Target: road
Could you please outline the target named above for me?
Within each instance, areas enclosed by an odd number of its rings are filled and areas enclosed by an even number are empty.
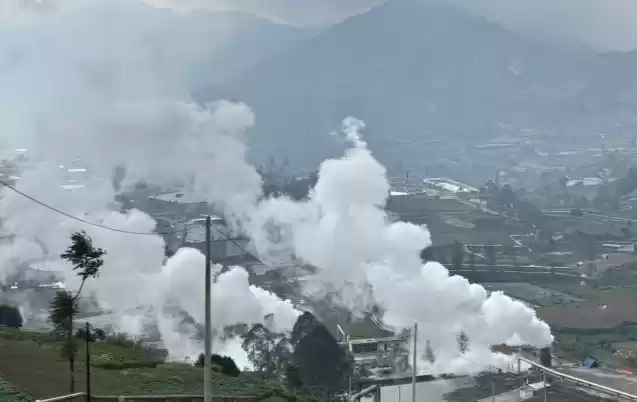
[[[590,368],[592,369],[581,367],[556,367],[556,370],[582,379],[632,394],[637,394],[637,376],[633,375],[623,374],[609,368]]]

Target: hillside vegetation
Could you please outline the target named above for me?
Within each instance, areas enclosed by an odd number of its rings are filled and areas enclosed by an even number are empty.
[[[118,337],[110,340],[95,343],[90,345],[92,383],[92,392],[97,395],[136,395],[203,394],[203,370],[188,363],[170,363],[165,361],[165,354],[160,350],[145,347]],[[0,382],[0,401],[24,400],[30,398],[44,398],[69,394],[68,365],[59,355],[64,344],[52,335],[17,330],[1,329],[0,334],[0,378],[4,378],[8,383]],[[284,392],[275,377],[260,373],[247,372],[235,377],[228,377],[218,373],[213,373],[213,391],[216,396],[249,396],[264,399],[272,398],[293,401],[303,399]],[[85,349],[82,343],[77,356],[76,373],[77,391],[85,391]],[[9,383],[24,392],[28,397],[15,393]]]

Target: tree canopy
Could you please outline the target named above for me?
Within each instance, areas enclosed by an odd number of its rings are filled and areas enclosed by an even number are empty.
[[[315,328],[319,325],[322,325],[314,315],[307,311],[300,315],[294,325],[291,335],[290,342],[292,346],[298,345],[299,341],[307,335]]]
[[[325,327],[321,324],[315,326],[312,330],[299,341],[295,348],[292,359],[294,364],[298,366],[305,386],[314,387],[320,387],[329,392],[333,392],[343,386],[346,377],[350,370],[349,363],[345,351],[341,349],[335,339]]]
[[[14,306],[8,305],[0,305],[0,326],[5,326],[11,328],[18,328],[22,327],[23,323],[23,319],[21,314],[18,308]]]
[[[274,333],[262,324],[259,323],[252,326],[248,332],[243,335],[242,347],[246,352],[250,361],[256,370],[261,371],[274,372],[280,369],[288,358],[290,354],[290,348],[288,339],[282,334]]]

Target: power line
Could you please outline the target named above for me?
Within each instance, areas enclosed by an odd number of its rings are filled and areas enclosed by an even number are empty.
[[[268,264],[264,263],[260,258],[253,253],[248,250],[242,245],[233,238],[229,236],[220,229],[219,228],[214,226],[215,225],[211,225],[211,228],[221,235],[226,241],[229,241],[234,244],[241,250],[248,255],[252,257],[258,261],[256,262],[258,262],[265,266],[269,268],[271,268]]]
[[[50,210],[69,218],[92,226],[111,231],[121,233],[135,235],[167,235],[187,232],[186,228],[174,231],[164,232],[137,232],[114,228],[97,223],[86,220],[63,211],[39,200],[19,190],[13,186],[1,180],[0,179],[0,184],[20,195]]]
[[[188,232],[188,228],[166,232],[138,232],[114,228],[86,220],[61,210],[37,199],[36,198],[25,193],[11,185],[1,180],[0,179],[0,184],[20,195],[39,205],[64,216],[82,223],[106,230],[125,234],[136,235],[168,235]],[[217,227],[211,225],[211,228],[221,235],[225,240],[234,244],[245,253],[255,259],[260,263],[269,268],[268,264],[264,263],[258,256],[248,250],[241,244]]]

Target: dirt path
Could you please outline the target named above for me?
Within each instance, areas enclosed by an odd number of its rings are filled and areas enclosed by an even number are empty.
[[[32,397],[41,399],[64,395],[69,393],[69,379],[68,364],[60,360],[55,351],[37,346],[32,342],[9,341],[0,339],[0,376],[22,392]],[[76,373],[76,392],[84,391],[84,379],[81,373]]]

